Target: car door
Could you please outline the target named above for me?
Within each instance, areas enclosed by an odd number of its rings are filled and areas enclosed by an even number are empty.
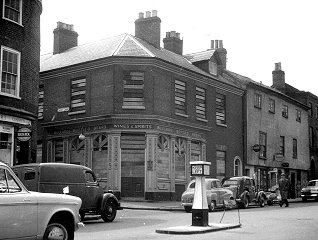
[[[97,207],[98,197],[102,194],[98,183],[95,176],[92,171],[86,170],[85,171],[85,182],[86,180],[85,187],[85,196],[83,200],[85,210],[86,209],[92,209]]]
[[[217,197],[216,200],[216,204],[218,205],[222,202],[221,199],[221,194],[222,194],[219,187],[220,187],[220,184],[218,188],[217,180],[213,180],[211,183],[212,191],[213,192],[215,193]]]
[[[0,239],[17,239],[21,238],[28,239],[28,238],[32,239],[36,236],[37,232],[37,199],[24,189],[17,180],[13,177],[11,172],[1,166],[0,167]]]

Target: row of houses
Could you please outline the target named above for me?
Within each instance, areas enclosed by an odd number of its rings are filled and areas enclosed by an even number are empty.
[[[72,25],[59,22],[54,30],[54,44],[53,53],[41,56],[38,86],[34,87],[39,93],[37,131],[28,142],[18,138],[18,132],[26,126],[21,125],[15,126],[10,140],[6,140],[5,133],[1,132],[1,142],[13,143],[11,158],[1,159],[11,165],[34,161],[43,162],[61,162],[86,165],[93,169],[105,189],[112,189],[123,197],[134,197],[159,200],[179,199],[191,177],[189,169],[190,161],[201,160],[211,162],[210,176],[221,179],[232,176],[247,175],[255,178],[260,188],[267,189],[276,185],[281,173],[285,171],[289,175],[292,185],[292,197],[297,196],[299,188],[312,178],[318,177],[318,154],[317,150],[318,122],[318,98],[310,93],[297,90],[285,82],[285,75],[280,63],[276,63],[273,72],[273,86],[267,86],[227,69],[227,52],[221,40],[212,40],[210,49],[192,54],[183,54],[183,40],[178,32],[174,31],[167,32],[161,48],[161,21],[156,11],[140,13],[135,22],[135,35],[123,34],[84,45],[78,45],[78,34]],[[18,144],[32,142],[37,141],[37,159],[29,146],[29,157],[23,159],[15,158]],[[0,126],[7,126],[9,122],[0,118]],[[1,92],[0,98],[13,98]],[[27,81],[21,73],[19,82]],[[0,148],[0,157],[5,156]],[[31,125],[36,126],[36,121]]]

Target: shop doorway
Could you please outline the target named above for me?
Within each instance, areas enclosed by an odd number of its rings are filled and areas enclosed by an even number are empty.
[[[145,147],[146,145],[145,134],[124,134],[124,132],[121,136],[121,197],[130,197],[137,198],[144,197],[144,193],[145,159]]]

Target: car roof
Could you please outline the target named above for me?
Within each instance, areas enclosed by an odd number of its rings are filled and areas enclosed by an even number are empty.
[[[91,170],[91,169],[85,166],[81,165],[74,164],[62,163],[51,162],[47,163],[32,163],[17,165],[16,165],[11,168],[28,167],[33,167],[48,166],[52,166],[63,167],[64,166],[68,168],[80,168],[84,169]]]
[[[253,178],[246,176],[238,176],[234,177],[231,177],[225,180],[234,180],[249,179],[253,179]]]

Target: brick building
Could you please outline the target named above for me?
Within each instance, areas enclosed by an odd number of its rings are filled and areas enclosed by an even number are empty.
[[[1,9],[0,14],[0,80],[0,160],[11,166],[17,164],[27,163],[36,159],[36,129],[38,102],[39,70],[40,68],[40,17],[42,10],[42,4],[40,0],[17,0],[15,1],[1,0],[0,5]]]
[[[280,69],[275,69],[273,72],[273,83],[272,87],[273,87],[285,94],[301,102],[308,107],[308,132],[310,159],[310,168],[308,168],[309,172],[309,179],[318,179],[318,97],[310,92],[298,90],[285,82],[285,73]]]
[[[251,79],[230,71],[225,70],[222,75],[223,80],[232,82],[245,89],[243,117],[244,117],[244,134],[245,138],[244,143],[244,149],[246,158],[245,175],[255,178],[260,188],[265,190],[277,186],[278,180],[283,172],[289,175],[291,183],[291,189],[290,193],[292,198],[296,197],[299,189],[299,185],[306,185],[308,178],[309,161],[308,134],[308,117],[307,113],[308,107],[299,101],[274,88],[266,86]],[[273,72],[273,81],[281,74],[281,67],[279,62]]]
[[[190,179],[189,172],[189,162],[195,160],[211,161],[211,176],[222,178],[226,176],[231,176],[242,167],[242,116],[241,111],[243,90],[237,86],[219,81],[217,72],[210,72],[191,63],[182,53],[183,41],[178,33],[174,31],[168,32],[163,40],[164,48],[160,47],[160,28],[161,20],[155,12],[139,13],[139,17],[135,22],[135,36],[124,34],[95,42],[77,46],[77,34],[74,30],[73,26],[59,22],[54,32],[54,53],[41,56],[40,87],[40,105],[44,110],[40,117],[41,129],[40,147],[43,151],[41,162],[65,162],[86,165],[94,170],[106,189],[112,189],[123,197],[139,197],[147,199],[179,199]],[[209,59],[216,67],[221,63],[217,51]]]

